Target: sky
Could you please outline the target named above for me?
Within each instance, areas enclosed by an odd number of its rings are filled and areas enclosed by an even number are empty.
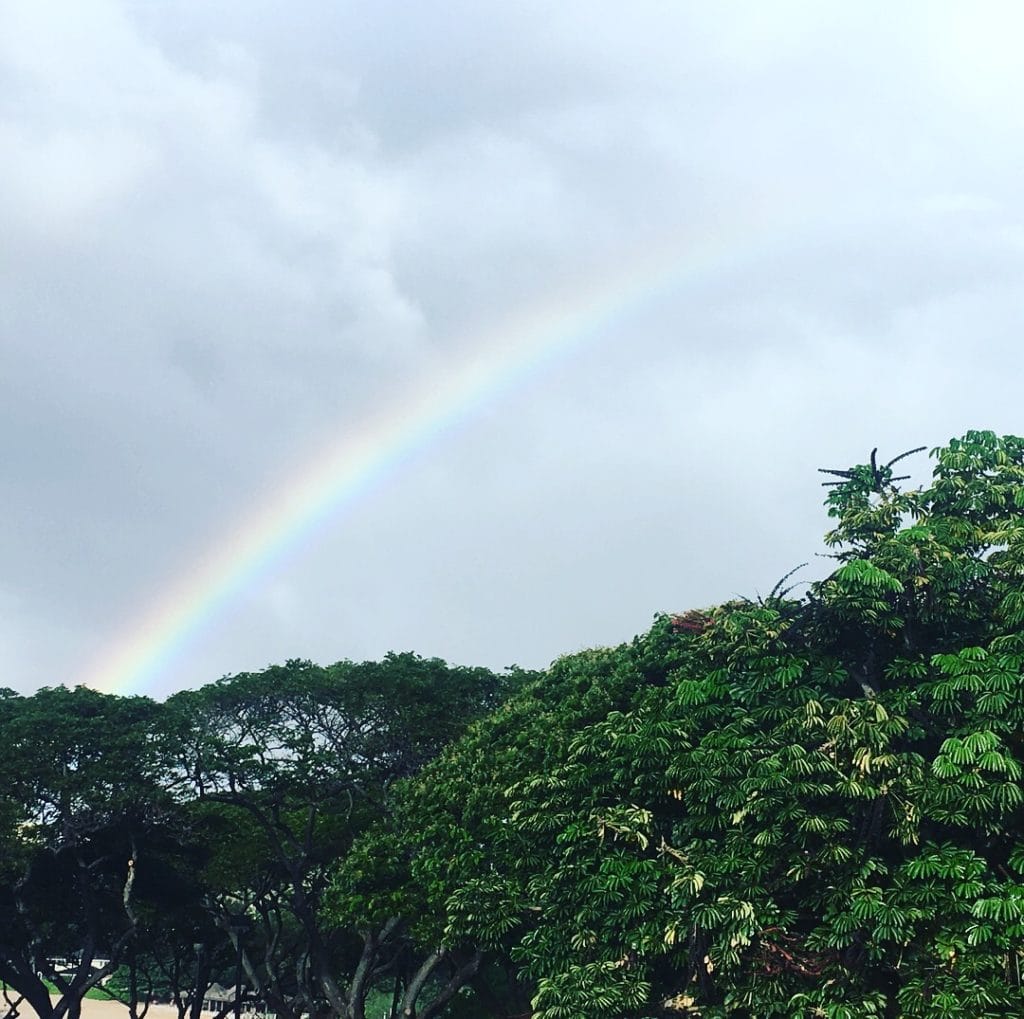
[[[820,467],[841,468],[982,428],[1021,435],[1024,307],[1024,9],[1013,3],[710,3],[452,0],[442,3],[210,0],[3,0],[0,28],[0,684],[22,692],[60,684],[158,696],[293,658],[367,660],[406,650],[464,665],[543,667],[561,654],[631,639],[659,614],[765,593],[799,562],[803,581],[827,574]],[[924,453],[906,462],[917,483],[929,477]]]

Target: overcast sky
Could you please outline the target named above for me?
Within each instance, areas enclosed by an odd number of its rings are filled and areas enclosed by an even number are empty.
[[[632,3],[469,0],[441,3],[224,0],[137,2],[2,0],[0,21],[0,687],[90,684],[159,695],[297,656],[328,663],[409,650],[463,664],[543,666],[562,653],[631,639],[656,614],[768,591],[789,568],[809,558],[808,580],[825,571],[819,467],[841,467],[982,428],[1021,434],[1024,355],[1024,10],[1017,3]],[[413,417],[404,454],[381,448],[380,470],[278,554],[233,564],[242,583],[204,608],[203,569],[332,450],[355,441],[490,357],[503,366],[472,402],[464,391],[443,426]],[[151,634],[146,627],[177,610],[183,623]],[[117,664],[125,647],[141,648],[135,664]],[[923,454],[910,463],[920,481],[930,470]]]

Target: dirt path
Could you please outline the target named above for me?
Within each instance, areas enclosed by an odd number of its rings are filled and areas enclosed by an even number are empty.
[[[126,1006],[116,1001],[93,999],[83,999],[81,1013],[82,1019],[128,1019],[129,1012]],[[176,1019],[177,1011],[174,1006],[163,1004],[152,1004],[146,1014],[145,1019]],[[37,1013],[24,1002],[19,1007],[19,1019],[38,1019]]]

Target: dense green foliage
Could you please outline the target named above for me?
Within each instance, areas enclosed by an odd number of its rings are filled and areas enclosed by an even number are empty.
[[[352,983],[365,939],[351,924],[322,922],[320,903],[329,868],[346,853],[355,836],[387,813],[391,783],[413,774],[476,718],[494,708],[522,680],[516,670],[500,677],[485,669],[453,668],[438,660],[395,654],[378,663],[340,662],[326,669],[299,660],[258,673],[240,674],[158,704],[144,698],[117,698],[88,690],[44,689],[31,697],[0,696],[0,735],[5,751],[0,764],[0,976],[13,1003],[23,999],[45,1019],[76,1015],[83,995],[101,984],[131,1003],[161,994],[177,1003],[179,1014],[197,1016],[203,992],[213,980],[233,986],[239,963],[249,999],[286,1017],[308,1012],[359,1016],[372,983]],[[404,953],[388,974],[415,972],[432,950],[419,951],[391,924],[389,948]],[[59,1001],[51,1007],[49,992],[55,986]]]
[[[0,977],[43,1016],[49,1012],[49,986],[56,985],[69,1008],[114,967],[111,962],[93,969],[92,959],[120,954],[135,940],[139,918],[134,906],[135,866],[141,854],[149,860],[140,896],[158,907],[173,890],[175,882],[167,851],[175,842],[173,783],[168,780],[166,744],[156,735],[157,706],[144,698],[112,698],[81,688],[73,690],[45,689],[28,699],[5,695],[0,701],[0,817],[3,821],[3,861],[0,867]],[[49,961],[74,955],[84,961],[75,969],[58,971]]]
[[[475,946],[513,965],[539,1019],[668,1016],[999,1016],[1024,1014],[1021,975],[1024,910],[1021,769],[1024,758],[1024,441],[973,432],[937,451],[933,483],[923,490],[900,492],[888,467],[855,467],[828,495],[837,568],[799,601],[781,595],[660,620],[629,646],[562,659],[548,675],[480,724],[409,785],[391,837],[410,836],[383,855],[378,832],[341,864],[336,887],[339,912],[411,910],[428,937],[441,928],[450,945]]]
[[[837,471],[827,499],[834,570],[798,598],[785,591],[656,620],[650,631],[624,646],[565,656],[540,676],[454,669],[410,655],[322,669],[305,662],[234,677],[159,704],[77,690],[1,696],[0,897],[16,923],[0,937],[0,977],[34,1005],[54,954],[109,955],[127,998],[171,988],[184,1018],[212,978],[229,984],[240,960],[250,996],[288,1017],[311,1011],[341,1019],[532,1016],[536,1019],[667,1019],[674,1016],[932,1019],[1024,1015],[1024,683],[1024,440],[975,431],[936,450],[930,485],[903,491],[889,462]],[[63,989],[64,1014],[94,978],[84,964]]]

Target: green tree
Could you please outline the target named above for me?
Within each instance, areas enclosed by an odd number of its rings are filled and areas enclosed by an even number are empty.
[[[678,1016],[978,1017],[1024,1014],[1021,969],[1024,934],[1024,682],[1024,439],[973,431],[932,452],[936,464],[928,487],[902,492],[889,466],[872,461],[844,472],[827,497],[836,569],[800,599],[781,594],[657,620],[649,633],[622,648],[573,656],[478,725],[405,787],[389,827],[366,834],[341,864],[334,883],[339,909],[375,918],[405,912],[420,942],[499,961],[531,995],[535,1019]]]
[[[139,938],[146,924],[141,912],[151,892],[164,883],[162,846],[172,830],[173,800],[167,748],[158,737],[158,706],[146,698],[116,698],[85,689],[45,688],[30,697],[0,696],[0,818],[3,853],[0,865],[0,980],[44,1019],[77,1016],[82,998],[119,964]],[[59,957],[74,961],[68,969],[55,966]],[[57,987],[57,1002],[51,1005],[50,986]]]
[[[336,871],[329,904],[332,911],[349,920],[356,916],[367,927],[399,923],[425,963],[444,960],[453,976],[468,964],[476,966],[465,983],[472,991],[469,1015],[520,1015],[529,1012],[529,988],[508,956],[520,919],[530,913],[521,879],[544,865],[549,846],[533,839],[512,822],[509,786],[526,775],[542,775],[558,765],[566,736],[630,704],[644,684],[630,649],[588,651],[561,659],[541,678],[535,679],[487,718],[475,724],[415,780],[396,788],[392,812],[360,838]],[[391,1015],[414,1015],[428,1019],[453,1006],[451,994],[418,1002],[412,973],[399,974]],[[463,908],[472,926],[455,926],[450,920]]]
[[[390,654],[380,663],[340,662],[325,669],[299,660],[258,673],[241,674],[167,701],[174,720],[180,772],[192,782],[194,799],[190,809],[194,834],[206,848],[207,907],[242,958],[246,981],[254,996],[286,1016],[310,1012],[340,1016],[359,1015],[374,979],[396,967],[405,945],[395,922],[359,928],[340,920],[325,926],[320,907],[331,864],[348,853],[355,836],[388,812],[392,782],[412,775],[464,730],[468,722],[492,709],[519,680],[517,671],[501,676],[484,669],[461,668],[410,654]],[[241,930],[237,917],[252,921]]]

